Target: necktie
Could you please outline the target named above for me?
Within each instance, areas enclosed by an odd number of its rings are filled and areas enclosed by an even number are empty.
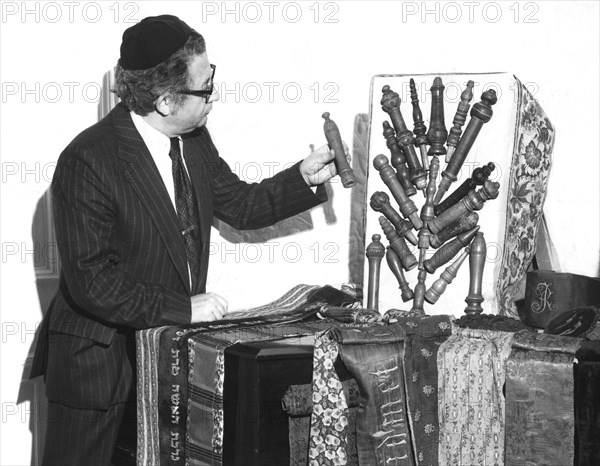
[[[178,216],[185,245],[187,259],[191,276],[192,290],[198,278],[199,272],[200,238],[199,220],[197,203],[190,180],[183,164],[180,147],[179,138],[170,138],[171,144],[169,155],[172,161],[172,172],[174,181],[176,210]]]

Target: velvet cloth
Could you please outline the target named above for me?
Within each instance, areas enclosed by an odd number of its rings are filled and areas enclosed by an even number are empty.
[[[511,347],[512,333],[454,327],[452,335],[440,346],[437,357],[439,392],[438,406],[440,434],[439,465],[502,465],[504,461],[504,423],[505,405],[503,391],[505,376],[505,366]]]
[[[575,434],[574,387],[573,366],[575,355],[583,340],[579,338],[524,332],[516,332],[513,341],[513,348],[507,363],[506,386],[506,465],[522,466],[534,464],[559,465],[573,464],[575,451],[574,438]]]
[[[600,464],[600,345],[600,341],[584,341],[576,354],[578,362],[575,366],[575,426],[576,430],[575,443],[575,464],[580,466]]]
[[[403,366],[405,333],[401,326],[353,326],[333,328],[319,335],[315,343],[313,383],[313,411],[311,421],[311,433],[309,454],[310,464],[314,466],[347,464],[347,402],[333,365],[339,354],[348,371],[357,382],[360,392],[360,402],[357,410],[356,427],[356,440],[359,464],[371,465],[380,464],[413,465],[414,461],[406,409],[406,396]]]
[[[314,316],[316,312],[310,306],[316,302],[330,302],[336,305],[350,301],[352,297],[333,288],[304,285],[298,285],[281,298],[260,308],[229,314],[227,319],[216,322],[186,326],[159,327],[137,332],[138,402],[138,465],[217,465],[222,463],[223,433],[223,412],[224,350],[230,345],[243,341],[269,340],[313,334],[332,325],[330,321],[300,323],[299,321]]]
[[[395,315],[394,319],[404,330],[407,336],[405,343],[405,355],[404,366],[406,385],[408,411],[415,455],[416,465],[422,465],[433,466],[438,465],[439,433],[438,404],[438,375],[437,358],[440,346],[450,336],[452,329],[451,316],[425,316],[419,315],[409,316]]]

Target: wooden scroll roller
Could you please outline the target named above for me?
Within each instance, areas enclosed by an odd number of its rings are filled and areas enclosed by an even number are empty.
[[[425,314],[424,309],[424,304],[426,289],[425,280],[428,273],[424,270],[419,270],[417,279],[419,280],[416,286],[415,286],[413,302],[413,307],[411,308],[411,312]]]
[[[463,232],[467,231],[473,228],[477,225],[480,216],[475,212],[469,212],[461,217],[450,225],[443,229],[438,233],[430,236],[430,246],[437,249],[439,247],[447,241]]]
[[[390,244],[390,246],[398,256],[405,270],[412,270],[417,264],[417,260],[408,247],[403,237],[400,236],[390,222],[385,217],[381,216],[379,220],[380,225],[384,233]]]
[[[491,161],[488,164],[474,169],[471,177],[466,180],[442,202],[435,206],[435,215],[438,216],[465,196],[467,195],[470,190],[482,185],[488,178],[491,173],[495,168],[495,166]]]
[[[401,296],[404,303],[414,298],[413,292],[410,287],[408,282],[405,278],[401,262],[398,256],[389,245],[386,249],[386,260],[390,269],[398,281],[399,287],[401,291]]]
[[[454,279],[457,275],[457,273],[462,264],[469,253],[471,247],[467,246],[455,261],[442,272],[439,279],[437,279],[425,293],[425,300],[431,304],[435,304],[444,292],[445,292],[447,285],[451,284]]]
[[[329,148],[334,150],[335,156],[334,162],[338,173],[341,179],[344,188],[350,188],[356,185],[356,177],[348,162],[342,142],[339,130],[335,122],[329,118],[330,114],[329,112],[324,112],[321,117],[325,119],[324,126],[324,132]]]
[[[419,261],[419,269],[422,270],[427,249],[430,247],[430,231],[427,223],[434,218],[434,209],[433,200],[436,188],[436,181],[439,171],[439,160],[437,156],[434,156],[430,165],[429,180],[426,191],[426,200],[421,211],[421,219],[423,222],[423,226],[419,232],[419,241],[418,246],[420,250]]]
[[[436,252],[432,257],[424,262],[424,267],[427,272],[431,274],[434,274],[438,268],[447,263],[454,258],[459,251],[470,243],[478,232],[480,227],[476,225],[476,227],[466,232],[461,233],[453,240],[445,244],[439,249]]]
[[[471,315],[476,314],[481,314],[483,311],[481,304],[484,300],[482,293],[482,285],[483,273],[487,251],[484,236],[482,232],[478,232],[471,244],[469,256],[470,278],[469,293],[465,300],[467,306],[464,313]]]
[[[372,243],[366,248],[366,255],[368,259],[368,263],[369,269],[367,307],[369,309],[378,310],[379,296],[379,289],[380,267],[381,261],[385,253],[385,247],[380,243],[381,236],[375,233],[372,237]]]
[[[471,117],[466,129],[455,150],[448,164],[442,174],[442,178],[434,201],[435,205],[439,203],[451,184],[457,180],[457,176],[472,146],[484,123],[488,122],[493,114],[492,107],[497,101],[496,90],[490,89],[483,92],[481,97],[482,101],[473,105],[473,107],[470,113]]]
[[[430,89],[432,98],[431,109],[431,113],[429,127],[427,134],[427,139],[430,146],[428,153],[429,156],[438,155],[446,155],[446,149],[444,145],[448,136],[448,132],[445,125],[444,109],[443,92],[445,88],[440,77],[436,77]]]
[[[413,108],[413,117],[414,127],[413,132],[415,136],[414,145],[420,149],[421,159],[424,170],[429,170],[429,163],[427,155],[427,128],[423,121],[422,113],[420,109],[418,95],[414,79],[411,78],[409,83],[410,89],[411,101]]]
[[[412,230],[412,225],[409,221],[402,219],[396,210],[391,206],[389,197],[385,192],[377,191],[371,195],[370,206],[374,211],[382,213],[394,226],[398,234],[404,237],[414,245],[417,245],[417,240]]]
[[[400,105],[401,101],[399,96],[396,92],[392,91],[388,85],[385,85],[382,90],[383,94],[381,101],[382,109],[389,115],[396,132],[397,140],[404,152],[409,169],[411,182],[420,190],[424,190],[427,184],[426,173],[423,169],[416,154],[413,144],[414,139],[413,134],[407,127],[400,111]]]
[[[470,102],[473,97],[473,91],[474,81],[469,80],[464,91],[461,94],[461,100],[459,103],[453,122],[453,126],[450,130],[447,142],[447,153],[445,162],[448,163],[459,141],[462,132],[462,128],[465,124],[467,115],[470,107]]]
[[[471,190],[465,197],[442,213],[436,218],[432,220],[428,224],[431,232],[435,234],[454,222],[464,214],[481,209],[487,200],[497,198],[499,193],[499,183],[486,180],[482,188],[477,191]]]
[[[422,227],[422,222],[418,214],[416,205],[408,198],[396,176],[393,168],[389,165],[389,161],[385,155],[381,154],[373,159],[373,164],[376,170],[378,170],[382,179],[398,204],[402,215],[410,220],[417,231]]]
[[[385,121],[383,123],[383,135],[386,140],[386,144],[390,151],[391,157],[391,164],[396,170],[398,179],[404,190],[406,195],[410,197],[418,192],[410,180],[409,170],[406,164],[406,159],[402,150],[399,146],[397,142],[394,129],[390,126],[389,122]]]

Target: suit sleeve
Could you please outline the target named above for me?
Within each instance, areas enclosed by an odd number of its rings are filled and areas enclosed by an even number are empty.
[[[213,155],[212,167],[214,183],[214,215],[238,230],[263,228],[312,208],[327,200],[327,196],[323,185],[318,186],[316,193],[307,185],[302,176],[299,169],[301,161],[273,176],[258,183],[246,183],[233,173],[227,163],[220,157],[210,138],[206,132]]]
[[[68,290],[77,307],[91,317],[109,325],[144,328],[162,325],[189,323],[191,319],[191,302],[189,296],[157,284],[141,282],[124,271],[121,265],[122,260],[117,245],[118,227],[115,220],[115,205],[110,187],[111,173],[88,148],[75,145],[67,148],[60,158],[52,184],[55,225],[60,259]]]

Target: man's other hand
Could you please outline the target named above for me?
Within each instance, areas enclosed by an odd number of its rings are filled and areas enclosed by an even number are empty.
[[[214,321],[222,319],[228,312],[228,302],[222,297],[215,293],[210,293],[200,294],[191,297],[191,302],[192,312],[191,323]]]
[[[315,150],[307,157],[303,160],[300,166],[300,171],[306,183],[310,186],[314,186],[322,184],[329,180],[337,174],[337,171],[334,163],[335,153],[333,149],[330,150],[328,145],[326,144]],[[342,141],[344,147],[346,159],[350,162],[350,157],[347,145]]]

